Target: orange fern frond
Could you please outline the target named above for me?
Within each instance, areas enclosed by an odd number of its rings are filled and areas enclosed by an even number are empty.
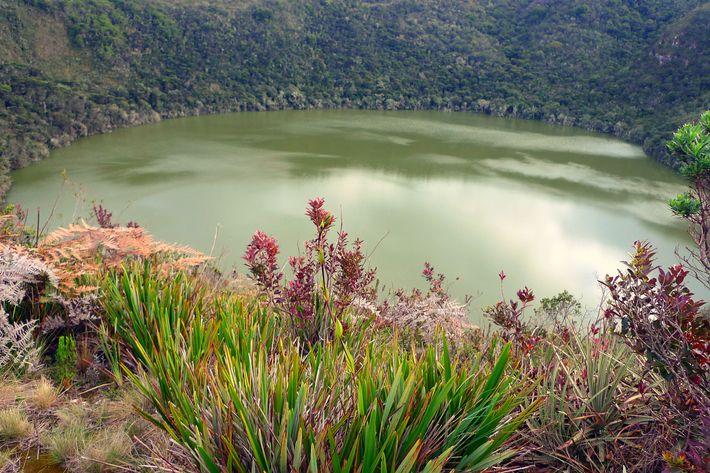
[[[143,260],[152,259],[161,271],[170,271],[188,269],[199,266],[212,259],[202,253],[189,247],[155,241],[151,235],[142,228],[119,227],[111,228],[92,227],[83,221],[53,231],[38,245],[37,252],[43,260],[54,267],[60,280],[60,288],[74,293],[88,291],[90,287],[80,285],[77,280],[83,276],[98,275],[103,271],[121,266],[126,260],[135,259]]]

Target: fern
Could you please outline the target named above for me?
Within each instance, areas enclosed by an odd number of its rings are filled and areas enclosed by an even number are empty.
[[[211,258],[191,248],[157,241],[142,228],[128,227],[98,228],[82,222],[52,231],[35,249],[0,241],[0,300],[16,305],[24,298],[31,286],[45,284],[58,288],[62,293],[71,296],[93,291],[94,287],[83,285],[87,279],[100,274],[105,270],[119,267],[130,259],[151,259],[161,272],[187,269],[200,266]]]
[[[34,320],[26,323],[13,323],[9,321],[9,316],[0,304],[0,374],[11,372],[19,374],[34,370],[39,367],[40,351],[35,343],[33,333],[36,323]]]
[[[65,292],[72,294],[90,291],[95,288],[83,286],[78,282],[82,277],[98,275],[104,270],[120,267],[129,259],[149,259],[154,260],[159,270],[177,270],[200,266],[211,258],[191,248],[155,241],[149,233],[138,227],[114,227],[106,228],[94,227],[82,222],[58,229],[48,235],[40,244],[37,249],[43,260],[55,268],[58,276],[60,288]]]
[[[69,298],[59,295],[55,300],[63,309],[62,313],[52,315],[44,317],[40,325],[41,330],[44,334],[56,331],[60,331],[72,330],[78,327],[91,325],[98,322],[100,309],[98,294],[84,294],[77,297]]]
[[[46,263],[30,254],[28,249],[0,244],[0,302],[16,305],[22,301],[31,287],[39,285],[56,285],[58,280],[54,273]]]
[[[35,292],[40,294],[40,289],[56,285],[57,278],[49,266],[40,259],[34,256],[29,249],[18,246],[11,246],[0,243],[0,374],[11,372],[19,374],[36,369],[39,365],[40,351],[35,343],[34,332],[38,321],[20,322],[13,323],[5,309],[7,305],[16,306],[22,302],[33,289],[39,289]]]

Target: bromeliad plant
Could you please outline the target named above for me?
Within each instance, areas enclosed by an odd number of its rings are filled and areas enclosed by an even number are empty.
[[[334,216],[324,208],[325,199],[317,198],[309,201],[306,213],[316,230],[316,237],[304,243],[304,255],[289,257],[289,263],[293,277],[284,283],[284,275],[278,264],[279,247],[275,239],[260,231],[255,232],[243,258],[252,277],[271,306],[290,316],[292,326],[299,338],[311,344],[331,338],[336,331],[342,330],[341,319],[344,312],[354,303],[374,303],[376,294],[373,285],[376,270],[365,268],[366,258],[362,250],[362,241],[358,239],[350,247],[347,233],[339,230],[335,244],[328,240],[328,235],[336,220]]]
[[[531,317],[526,317],[534,299],[532,291],[526,288],[517,292],[517,300],[503,300],[485,310],[485,315],[498,326],[501,337],[515,345],[521,369],[528,377],[541,379],[535,395],[543,400],[541,406],[526,423],[527,429],[520,432],[529,454],[506,465],[537,471],[563,471],[585,473],[599,473],[609,471],[644,472],[657,470],[663,451],[672,445],[673,433],[662,427],[653,414],[657,406],[658,384],[653,377],[652,385],[643,385],[636,355],[620,340],[595,322],[585,330],[581,305],[572,295],[565,291],[551,298],[543,298]],[[507,278],[502,271],[499,275],[501,283]]]
[[[142,413],[189,451],[200,471],[215,472],[279,471],[396,472],[482,471],[512,454],[503,445],[538,404],[523,405],[532,389],[515,375],[509,366],[509,346],[502,348],[494,364],[486,361],[492,354],[464,360],[450,354],[446,341],[423,352],[402,348],[400,341],[368,329],[368,322],[351,320],[346,309],[336,313],[351,324],[351,329],[315,344],[293,338],[290,328],[293,315],[273,312],[256,304],[248,306],[231,296],[224,296],[185,311],[173,309],[178,299],[175,280],[156,279],[150,290],[144,289],[144,277],[129,270],[107,281],[106,313],[135,361],[135,371],[126,373],[156,410]]]
[[[526,466],[545,466],[556,471],[572,471],[582,473],[599,473],[609,471],[645,472],[655,471],[663,451],[668,447],[666,439],[652,414],[652,398],[639,395],[637,385],[641,374],[635,371],[636,359],[624,344],[607,333],[600,331],[582,335],[572,332],[566,342],[561,336],[552,343],[544,342],[536,355],[538,362],[545,367],[539,393],[544,400],[539,410],[527,422],[529,431],[524,434],[532,451]]]

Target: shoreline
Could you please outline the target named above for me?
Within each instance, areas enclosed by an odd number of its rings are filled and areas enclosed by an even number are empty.
[[[658,149],[645,147],[641,140],[633,138],[624,126],[600,123],[595,125],[583,123],[581,119],[561,112],[548,114],[540,111],[528,110],[520,106],[507,105],[501,101],[480,99],[474,103],[452,104],[439,107],[432,107],[413,105],[396,106],[391,108],[387,106],[361,106],[325,104],[316,99],[316,104],[303,107],[295,107],[278,104],[259,104],[237,102],[235,106],[196,108],[160,113],[152,109],[141,111],[135,110],[129,111],[119,110],[119,119],[96,130],[91,130],[82,123],[78,133],[56,135],[44,142],[38,141],[25,142],[25,148],[34,148],[36,153],[17,153],[22,157],[29,157],[23,166],[10,167],[3,173],[0,167],[0,202],[5,202],[12,186],[11,173],[47,158],[53,150],[68,147],[78,140],[87,137],[110,133],[116,130],[154,124],[173,119],[236,113],[321,110],[399,111],[425,111],[455,113],[472,113],[502,118],[541,122],[549,125],[580,129],[589,132],[605,134],[641,148],[647,157],[677,172],[667,154]]]

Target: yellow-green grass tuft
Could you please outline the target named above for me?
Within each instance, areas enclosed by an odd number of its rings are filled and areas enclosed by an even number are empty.
[[[60,426],[52,430],[44,439],[43,444],[56,464],[67,464],[72,461],[76,461],[85,447],[87,443],[89,435],[87,428],[79,423],[75,423],[65,426]]]
[[[102,430],[93,435],[80,456],[70,463],[74,470],[89,473],[99,473],[104,471],[108,468],[121,468],[131,463],[133,444],[131,439],[124,429],[120,428],[111,428]]]
[[[12,451],[7,452],[0,450],[0,472],[2,472],[4,468],[5,468],[10,465],[10,464],[12,460],[11,454],[12,456]]]
[[[24,412],[17,408],[9,408],[0,410],[0,439],[7,440],[19,440],[29,435],[32,431],[32,425]]]

